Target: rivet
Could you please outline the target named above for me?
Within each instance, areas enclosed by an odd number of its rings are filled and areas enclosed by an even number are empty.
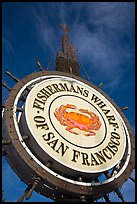
[[[79,176],[78,181],[82,182],[83,180],[81,176],[80,178]]]
[[[46,164],[46,167],[50,168],[51,166],[51,162],[48,161]]]

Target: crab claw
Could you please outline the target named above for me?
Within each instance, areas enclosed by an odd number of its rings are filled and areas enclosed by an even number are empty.
[[[76,109],[76,106],[71,104],[68,104],[64,107],[67,108]]]

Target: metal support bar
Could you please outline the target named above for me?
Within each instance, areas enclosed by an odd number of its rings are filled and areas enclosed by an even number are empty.
[[[26,90],[30,92],[31,90],[31,88],[27,87],[26,86]]]
[[[16,107],[18,108],[16,110],[19,112],[23,112],[23,108]]]
[[[8,145],[12,143],[11,140],[2,139],[2,145]]]
[[[6,71],[4,72],[14,80],[17,82],[21,81],[20,80],[12,75],[7,69]]]
[[[106,202],[111,202],[109,199],[108,195],[105,195],[103,196]]]
[[[116,189],[115,191],[120,199],[124,202],[126,202],[124,199],[123,195],[122,194],[119,189]]]
[[[23,112],[23,108],[16,107],[18,108],[16,110],[19,112]],[[7,106],[4,104],[2,104],[2,108],[5,108]]]
[[[2,108],[5,108],[7,106],[4,104],[2,104]]]
[[[10,140],[2,139],[2,145],[10,145],[12,142],[12,140]],[[25,141],[29,139],[29,136],[25,135],[26,136],[22,136],[22,139]]]
[[[35,188],[39,183],[40,182],[40,178],[38,178],[40,177],[36,178],[32,184],[32,186],[28,192],[27,191],[25,199],[27,200],[31,197],[32,193]]]
[[[13,90],[11,88],[7,86],[7,84],[2,82],[2,86],[3,86],[9,90],[9,91]]]
[[[24,197],[27,201],[29,199],[32,194],[32,193],[34,189],[38,184],[40,182],[40,178],[38,178],[40,177],[36,178],[33,182],[29,184],[27,188],[25,190],[23,195],[19,198],[17,202],[22,202],[24,199]]]
[[[104,198],[106,202],[111,202],[109,199],[108,195],[104,195],[103,198]],[[96,180],[94,181],[99,182],[99,179],[97,178],[94,179]]]
[[[120,109],[123,111],[129,109],[127,108],[129,107],[124,107]]]
[[[23,194],[18,200],[17,202],[22,202],[24,199],[26,195],[26,193],[30,190],[31,186],[29,185],[25,190]]]
[[[101,82],[98,87],[100,88],[103,84],[102,82]]]
[[[18,99],[25,103],[26,100],[22,97],[24,96],[22,96]]]
[[[129,177],[134,183],[135,181],[135,179],[131,177]]]
[[[123,195],[122,194],[118,188],[114,190],[117,194],[120,199],[124,202],[126,202],[124,199]],[[104,172],[104,173],[107,178],[111,178],[112,177],[110,173],[108,171]]]
[[[44,70],[39,61],[37,62],[36,62],[38,66],[40,69],[40,71],[44,71]]]

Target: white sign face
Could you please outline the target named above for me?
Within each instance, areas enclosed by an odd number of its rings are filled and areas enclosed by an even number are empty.
[[[115,166],[121,159],[125,151],[126,143],[126,133],[124,127],[124,122],[116,109],[105,97],[93,88],[84,83],[72,78],[61,76],[49,79],[36,84],[30,92],[26,100],[25,107],[25,115],[28,127],[32,135],[41,149],[43,149],[50,157],[64,166],[81,172],[90,173],[96,173],[105,171]]]

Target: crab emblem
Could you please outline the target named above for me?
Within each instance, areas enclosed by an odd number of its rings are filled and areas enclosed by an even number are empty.
[[[68,105],[62,105],[58,108],[56,108],[54,114],[57,119],[60,123],[61,125],[66,126],[67,126],[66,129],[68,131],[71,133],[78,135],[78,133],[73,130],[73,128],[77,128],[81,130],[83,130],[88,133],[83,134],[86,136],[93,136],[97,134],[92,130],[97,130],[101,127],[101,123],[98,116],[95,113],[91,112],[90,112],[86,109],[78,109],[80,110],[78,111],[82,113],[74,112],[69,112],[65,109],[74,109],[78,108],[76,106],[71,104],[66,104]],[[82,114],[83,113],[85,114]]]

